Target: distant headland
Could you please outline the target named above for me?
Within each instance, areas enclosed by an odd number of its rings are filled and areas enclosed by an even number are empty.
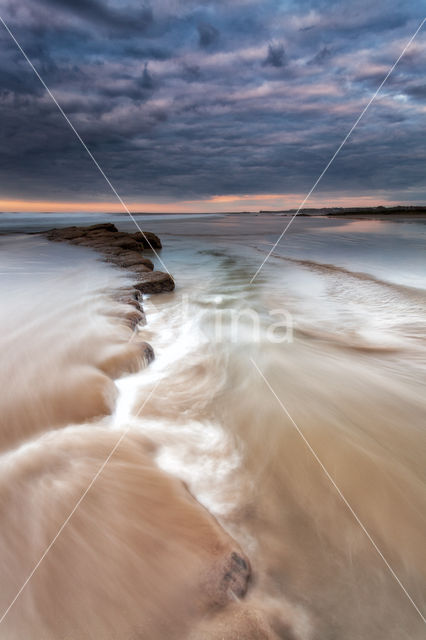
[[[304,208],[299,211],[298,216],[344,216],[370,218],[386,217],[390,216],[405,217],[426,217],[426,205],[399,205],[387,207],[383,206],[369,207],[335,207],[313,208]],[[297,209],[289,209],[287,210],[260,210],[259,213],[272,213],[293,214],[297,213]]]

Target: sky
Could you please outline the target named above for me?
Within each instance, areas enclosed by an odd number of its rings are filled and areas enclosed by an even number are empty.
[[[0,0],[0,13],[126,204],[134,211],[220,211],[297,208],[426,14],[425,0],[356,0],[352,2],[329,0],[221,0],[201,2],[190,0],[43,0]],[[0,210],[80,210],[119,211],[121,206],[4,28],[0,26]],[[426,76],[426,29],[425,25],[305,206],[342,206],[404,203],[424,204],[426,200]]]

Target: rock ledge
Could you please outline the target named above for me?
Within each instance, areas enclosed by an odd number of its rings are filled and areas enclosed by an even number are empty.
[[[50,241],[63,242],[90,248],[102,254],[104,261],[134,273],[136,281],[131,290],[125,289],[116,293],[114,298],[128,306],[129,311],[123,315],[124,322],[133,329],[146,322],[140,298],[144,294],[155,294],[172,291],[175,286],[174,280],[170,274],[154,270],[153,261],[142,252],[157,255],[156,250],[161,249],[162,245],[160,239],[152,232],[140,232],[132,233],[120,232],[113,223],[102,223],[84,227],[73,226],[52,229],[43,233]],[[150,344],[143,341],[140,345],[140,353],[146,365],[154,359],[154,350]]]
[[[120,232],[113,223],[102,223],[84,227],[73,226],[62,228],[55,228],[43,233],[50,241],[65,242],[94,249],[104,256],[104,260],[126,270],[133,271],[137,276],[138,282],[134,285],[140,292],[148,294],[166,292],[174,290],[174,280],[170,274],[154,270],[154,265],[150,258],[141,254],[146,251],[150,253],[162,248],[161,240],[152,232],[139,231],[135,233]]]

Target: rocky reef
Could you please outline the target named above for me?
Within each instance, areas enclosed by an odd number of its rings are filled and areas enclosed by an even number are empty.
[[[174,290],[174,282],[171,274],[153,270],[153,262],[142,253],[147,250],[155,253],[162,248],[161,240],[152,232],[139,231],[135,233],[120,232],[113,223],[102,223],[84,227],[73,226],[57,229],[52,229],[44,233],[50,241],[63,242],[91,248],[103,254],[105,261],[134,272],[138,275],[138,281],[134,286],[142,293],[157,293]]]
[[[113,223],[101,223],[88,226],[72,226],[61,228],[55,228],[43,233],[48,240],[58,242],[66,242],[70,244],[91,248],[101,254],[104,261],[135,274],[135,282],[132,288],[123,289],[115,293],[115,297],[118,301],[132,308],[124,315],[124,321],[133,329],[145,321],[141,300],[143,294],[155,294],[172,291],[176,285],[170,273],[155,270],[152,260],[148,256],[149,254],[157,256],[162,247],[161,239],[152,232],[144,231],[138,231],[134,233],[120,232]],[[150,344],[143,342],[141,348],[145,365],[154,360],[154,350]]]

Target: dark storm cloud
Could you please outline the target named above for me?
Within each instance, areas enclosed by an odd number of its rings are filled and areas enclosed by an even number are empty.
[[[213,25],[206,23],[200,23],[198,26],[199,39],[199,43],[201,47],[208,47],[213,44],[216,43],[219,38],[219,32]]]
[[[25,76],[19,75],[3,68],[4,69],[0,69],[0,93],[3,94],[12,93],[17,95],[22,94],[28,94],[29,90],[29,85],[28,80]],[[39,87],[34,87],[34,91],[39,94],[43,93],[43,89],[40,85]]]
[[[265,65],[270,65],[277,68],[282,67],[286,64],[286,57],[285,50],[283,44],[280,43],[276,44],[269,44],[267,56],[264,62]]]
[[[409,3],[402,12],[399,0],[385,0],[379,8],[364,0],[352,5],[330,0],[289,2],[242,0],[203,3],[190,0],[158,0],[152,5],[135,0],[23,0],[19,3],[5,1],[3,15],[45,80],[123,197],[140,200],[158,197],[203,199],[215,194],[307,192],[418,25],[422,17],[420,2]],[[2,197],[53,199],[105,199],[111,197],[105,185],[6,32],[0,30],[0,184]],[[426,34],[422,32],[323,180],[323,189],[355,195],[393,187],[403,195],[421,189],[426,161],[423,140],[425,88],[423,76],[426,59]]]
[[[426,100],[426,84],[421,84],[423,85],[417,85],[409,87],[405,90],[406,94],[415,98],[417,98],[421,100]]]
[[[330,49],[326,46],[323,46],[318,52],[312,59],[310,62],[313,64],[317,64],[320,65],[327,61],[328,57],[329,59],[332,54]]]
[[[80,18],[86,19],[93,22],[97,25],[104,25],[114,29],[123,29],[131,32],[136,31],[143,33],[153,24],[153,12],[151,7],[147,6],[139,8],[128,6],[115,9],[111,8],[107,3],[99,0],[41,0],[42,4],[49,5],[56,10],[62,10],[70,13]]]
[[[142,77],[140,80],[140,86],[146,89],[153,89],[154,87],[154,82],[153,78],[148,69],[148,66],[146,62],[143,72]]]

